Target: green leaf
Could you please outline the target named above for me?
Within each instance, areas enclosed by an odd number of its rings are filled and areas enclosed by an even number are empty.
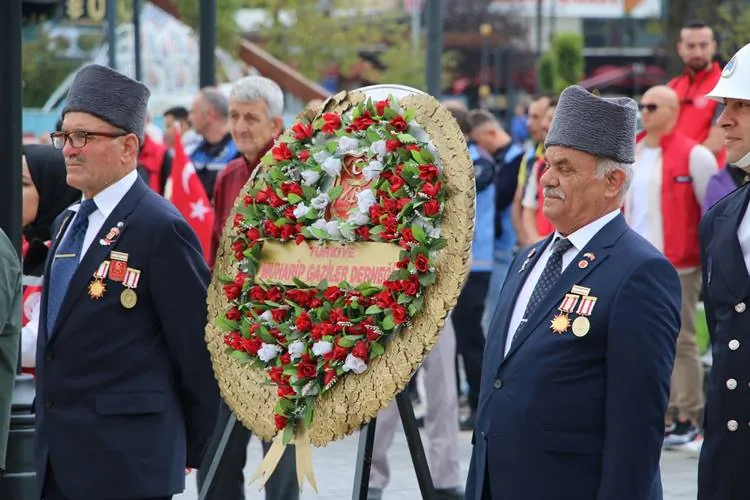
[[[412,301],[412,297],[407,295],[404,293],[400,293],[398,297],[397,302],[399,305],[403,305],[408,303]]]
[[[326,291],[329,287],[328,281],[325,279],[324,279],[320,281],[317,286],[317,289],[321,291]]]
[[[399,113],[395,110],[389,107],[384,110],[384,114],[383,115],[386,120],[390,121],[397,117]]]
[[[358,341],[362,339],[361,335],[347,335],[339,339],[338,343],[341,347],[350,348],[354,346]]]
[[[326,231],[322,229],[318,228],[312,228],[311,226],[310,231],[316,238],[321,240],[325,240],[329,238],[329,233]]]
[[[385,227],[381,225],[379,225],[372,227],[369,231],[371,235],[376,235],[381,233],[385,231]]]
[[[261,158],[261,162],[265,165],[273,165],[277,162],[276,161],[271,153],[270,152],[266,154]]]
[[[329,190],[328,195],[331,201],[335,200],[341,195],[342,189],[343,189],[341,185],[339,185],[334,187]]]
[[[233,350],[230,354],[231,357],[240,362],[244,364],[250,362],[252,358],[251,357],[247,352]]]
[[[426,242],[427,236],[424,230],[420,225],[415,224],[411,226],[411,227],[414,238],[419,242],[424,245]]]
[[[291,423],[288,423],[284,429],[283,434],[282,441],[284,445],[288,445],[290,443],[294,436],[294,424],[290,422]]]
[[[292,376],[296,376],[298,370],[296,366],[294,366],[290,364],[283,369],[282,373],[285,375]]]
[[[317,196],[317,191],[316,187],[303,185],[302,188],[305,199],[311,199]]]
[[[408,309],[409,316],[411,317],[415,316],[418,312],[418,310],[413,303],[411,304],[409,304]]]
[[[220,330],[225,331],[232,331],[237,329],[239,323],[236,321],[228,320],[225,316],[217,317],[214,323]]]
[[[264,304],[272,307],[279,308],[284,307],[280,304],[269,300],[265,300],[264,303]]]
[[[363,289],[362,288],[361,292],[364,297],[370,297],[375,295],[381,291],[383,289],[376,287],[367,287]]]
[[[447,240],[444,238],[439,238],[435,240],[434,240],[431,245],[431,250],[436,251],[440,250],[446,247],[447,245]]]
[[[308,430],[311,426],[314,414],[314,405],[311,400],[306,400],[305,404],[304,417],[304,424]]]
[[[302,198],[296,194],[292,193],[291,193],[287,196],[287,200],[289,203],[296,204],[302,201]]]
[[[384,354],[384,346],[377,342],[374,342],[370,344],[371,354],[371,358],[379,357],[380,356]]]
[[[395,323],[393,316],[390,314],[388,314],[383,321],[382,326],[383,330],[387,330],[388,331],[393,330]]]
[[[400,142],[404,144],[411,144],[416,143],[416,139],[411,135],[409,134],[399,133],[401,134],[397,134],[397,137]]]
[[[373,315],[381,313],[383,311],[379,306],[375,305],[370,305],[365,312],[365,314],[369,315]]]
[[[414,160],[420,164],[424,164],[424,159],[420,151],[414,150],[412,150],[411,153],[412,158],[414,158]]]
[[[330,141],[326,142],[326,150],[330,153],[334,153],[337,149],[338,145],[338,141]]]
[[[426,287],[434,284],[436,280],[436,275],[433,271],[428,273],[423,274],[419,277],[419,281],[421,285]]]
[[[369,127],[366,133],[366,139],[372,143],[377,141],[381,139],[379,135],[373,128],[374,127]]]
[[[258,337],[266,343],[270,344],[274,344],[276,343],[276,339],[270,334],[268,330],[265,326],[261,326],[257,331],[257,333]]]

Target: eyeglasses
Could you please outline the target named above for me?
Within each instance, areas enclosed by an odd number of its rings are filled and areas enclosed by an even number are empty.
[[[659,106],[656,104],[645,104],[641,103],[643,104],[639,104],[639,108],[641,111],[645,109],[646,110],[652,113],[656,111],[657,110]]]
[[[78,131],[72,132],[59,132],[51,133],[50,136],[53,146],[58,149],[63,149],[68,140],[73,148],[81,148],[85,147],[90,137],[95,137],[118,138],[128,135],[128,132],[100,132]]]

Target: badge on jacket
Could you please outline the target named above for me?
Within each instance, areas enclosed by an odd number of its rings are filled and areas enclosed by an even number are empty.
[[[566,333],[570,327],[574,336],[579,337],[585,337],[590,331],[590,317],[598,298],[590,295],[590,288],[585,287],[578,285],[574,285],[570,293],[566,294],[558,308],[559,312],[552,320],[550,326],[553,333],[560,335]],[[570,314],[576,315],[571,324]]]

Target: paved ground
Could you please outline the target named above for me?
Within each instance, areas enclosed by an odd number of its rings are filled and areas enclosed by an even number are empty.
[[[313,449],[314,468],[319,489],[318,495],[306,489],[301,496],[301,500],[343,500],[351,498],[354,472],[354,461],[357,450],[357,436],[352,436],[322,449]],[[697,459],[686,455],[678,451],[665,451],[662,460],[662,476],[664,484],[664,500],[696,500],[696,479]],[[392,476],[390,485],[384,494],[384,500],[415,500],[420,498],[418,486],[414,476],[407,445],[403,433],[398,433],[389,454]],[[471,449],[470,440],[470,433],[465,432],[461,434],[461,444],[462,472],[465,476],[468,470]],[[250,444],[248,465],[246,476],[259,464],[261,453],[260,445],[254,440]],[[197,500],[194,473],[189,476],[186,492],[176,497],[176,500]],[[256,485],[248,485],[246,489],[247,500],[264,500],[266,495],[259,493]]]

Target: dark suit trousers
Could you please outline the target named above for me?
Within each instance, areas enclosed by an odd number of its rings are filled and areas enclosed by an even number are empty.
[[[456,335],[457,352],[462,356],[469,389],[468,401],[472,412],[476,412],[479,394],[485,338],[481,324],[486,296],[488,291],[491,272],[471,272],[452,313],[452,319]]]
[[[243,473],[247,457],[247,449],[251,435],[250,431],[243,426],[241,430],[239,441],[224,458],[223,467],[223,474],[214,476],[214,481],[218,481],[218,485],[214,485],[215,495],[211,498],[223,500],[245,500],[245,481]],[[299,488],[296,475],[296,455],[294,446],[288,446],[285,451],[274,472],[269,479],[265,486],[266,500],[299,500]],[[198,472],[198,489],[200,490],[206,477],[224,431],[231,414],[231,410],[222,399],[216,428],[211,440],[202,465]],[[270,447],[270,443],[263,442],[264,456]]]
[[[48,462],[45,479],[42,496],[42,500],[75,500],[66,496],[65,496],[59,488],[52,468]],[[171,500],[173,496],[169,496],[148,498],[130,499],[121,499],[124,500]]]

